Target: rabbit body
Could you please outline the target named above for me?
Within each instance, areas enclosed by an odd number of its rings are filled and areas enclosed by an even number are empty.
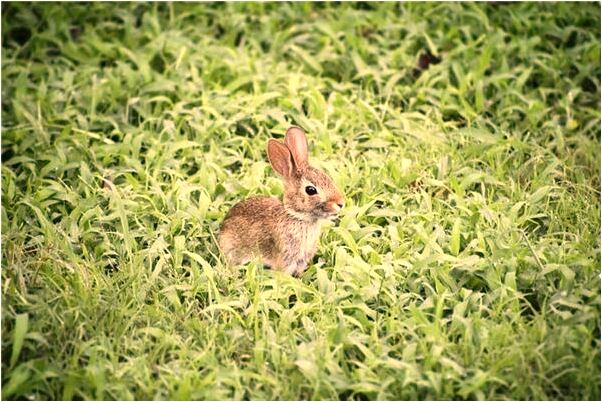
[[[292,275],[298,275],[302,273],[315,254],[317,247],[317,242],[320,232],[320,222],[300,219],[288,213],[281,201],[273,197],[253,197],[236,204],[227,215],[220,233],[219,242],[222,250],[233,264],[245,264],[255,255],[261,256],[264,263],[275,269],[280,269]]]
[[[275,269],[297,276],[307,269],[307,265],[316,253],[321,221],[332,218],[338,214],[344,203],[343,196],[326,173],[308,165],[307,141],[304,133],[300,128],[292,127],[286,133],[284,144],[273,139],[268,142],[268,155],[271,165],[283,178],[285,190],[283,202],[273,197],[253,197],[240,202],[231,208],[223,222],[218,239],[220,248],[231,264],[243,264],[249,261],[255,256],[259,256],[263,263]]]

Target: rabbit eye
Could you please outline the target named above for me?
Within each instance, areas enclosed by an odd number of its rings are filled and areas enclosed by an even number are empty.
[[[311,186],[306,186],[305,188],[305,192],[309,195],[316,195],[317,193],[317,189],[315,187]]]

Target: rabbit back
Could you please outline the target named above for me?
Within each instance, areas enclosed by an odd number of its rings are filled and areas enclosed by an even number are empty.
[[[269,197],[253,197],[236,204],[228,213],[221,228],[218,240],[220,248],[230,263],[235,265],[244,264],[249,261],[255,256],[261,257],[262,262],[274,269],[297,275],[301,274],[307,267],[308,262],[312,259],[316,252],[318,239],[320,232],[320,224],[316,221],[311,222],[297,218],[291,214],[277,198]]]
[[[221,228],[218,239],[221,250],[229,261],[233,264],[243,264],[251,260],[254,255],[260,255],[266,264],[273,267],[278,265],[278,240],[274,229],[276,225],[274,219],[285,213],[283,205],[276,197],[253,197],[242,201],[232,207],[226,216]]]

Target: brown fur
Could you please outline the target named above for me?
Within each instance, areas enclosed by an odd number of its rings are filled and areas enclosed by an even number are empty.
[[[253,197],[238,203],[228,212],[221,228],[218,240],[221,249],[231,264],[243,264],[258,255],[267,266],[299,276],[316,253],[321,220],[332,218],[342,207],[344,202],[343,197],[328,175],[321,171],[312,167],[307,164],[307,141],[301,128],[292,127],[286,132],[285,145],[275,140],[268,141],[268,156],[273,167],[283,178],[285,187],[284,202],[272,197]],[[306,193],[305,189],[308,184],[318,188],[318,194],[311,196]]]

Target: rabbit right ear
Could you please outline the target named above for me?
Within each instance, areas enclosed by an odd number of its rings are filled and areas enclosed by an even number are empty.
[[[285,144],[289,149],[294,160],[296,169],[301,171],[304,170],[308,163],[308,144],[307,139],[304,132],[301,128],[295,126],[291,126],[287,131],[285,135]]]
[[[268,142],[268,146],[267,151],[269,160],[271,164],[275,171],[285,178],[290,177],[293,171],[292,156],[287,146],[278,141],[274,139],[270,139]]]

